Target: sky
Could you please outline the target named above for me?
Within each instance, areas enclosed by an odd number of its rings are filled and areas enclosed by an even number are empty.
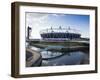
[[[83,15],[69,14],[65,14],[51,13],[40,13],[32,12],[28,12],[25,14],[26,18],[26,34],[27,32],[27,28],[28,26],[32,28],[31,36],[29,36],[33,39],[39,39],[41,38],[40,33],[40,31],[44,29],[51,28],[51,27],[54,28],[59,28],[60,25],[62,28],[68,28],[70,26],[71,29],[75,29],[79,31],[81,33],[81,37],[88,38],[89,38],[90,34],[89,36],[89,28],[90,16],[88,15]]]

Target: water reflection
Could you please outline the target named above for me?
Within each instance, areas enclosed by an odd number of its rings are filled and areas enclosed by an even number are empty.
[[[43,59],[50,59],[58,57],[64,54],[65,53],[60,52],[50,51],[42,51],[41,54]]]
[[[57,52],[53,51],[43,50],[42,49],[31,46],[31,49],[35,49],[33,50],[39,51],[39,52],[42,56],[42,65],[40,66],[53,66],[57,65],[55,66],[62,65],[70,65],[85,64],[89,64],[89,52],[87,51],[80,51],[66,52],[59,52],[55,51]]]
[[[62,65],[70,65],[81,64],[85,63],[83,64],[88,64],[84,62],[87,60],[88,62],[88,57],[89,59],[88,55],[83,52],[79,51],[75,51],[77,52],[72,52],[66,53],[63,55],[59,57],[54,58],[46,60],[43,60],[42,65],[45,66],[49,66]],[[70,55],[69,56],[69,54],[70,54]]]

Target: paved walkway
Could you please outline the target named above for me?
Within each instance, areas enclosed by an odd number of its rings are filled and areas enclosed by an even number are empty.
[[[26,67],[36,66],[40,65],[40,64],[42,61],[42,57],[41,56],[37,51],[27,48],[26,50],[30,52],[30,54],[31,52],[33,56],[29,58],[26,62]]]

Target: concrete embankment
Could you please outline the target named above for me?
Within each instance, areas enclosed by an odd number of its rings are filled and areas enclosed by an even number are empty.
[[[28,48],[26,49],[26,54],[27,56],[26,56],[26,67],[32,67],[32,66],[40,66],[42,62],[42,56],[39,53],[34,50]],[[27,58],[27,57],[29,57]],[[28,56],[29,55],[29,56]]]

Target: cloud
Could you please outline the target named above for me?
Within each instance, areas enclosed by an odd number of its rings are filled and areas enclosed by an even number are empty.
[[[40,38],[40,33],[39,33],[41,29],[42,29],[47,26],[45,24],[47,23],[48,15],[47,14],[39,13],[26,13],[26,30],[27,32],[27,28],[28,26],[32,28],[32,33],[31,37],[36,38]]]
[[[39,24],[40,23],[45,23],[46,20],[45,19],[49,16],[47,14],[37,13],[26,13],[26,21],[28,25],[38,24],[37,23]]]
[[[60,16],[61,17],[66,15],[64,14],[51,14],[52,16],[59,17]]]

